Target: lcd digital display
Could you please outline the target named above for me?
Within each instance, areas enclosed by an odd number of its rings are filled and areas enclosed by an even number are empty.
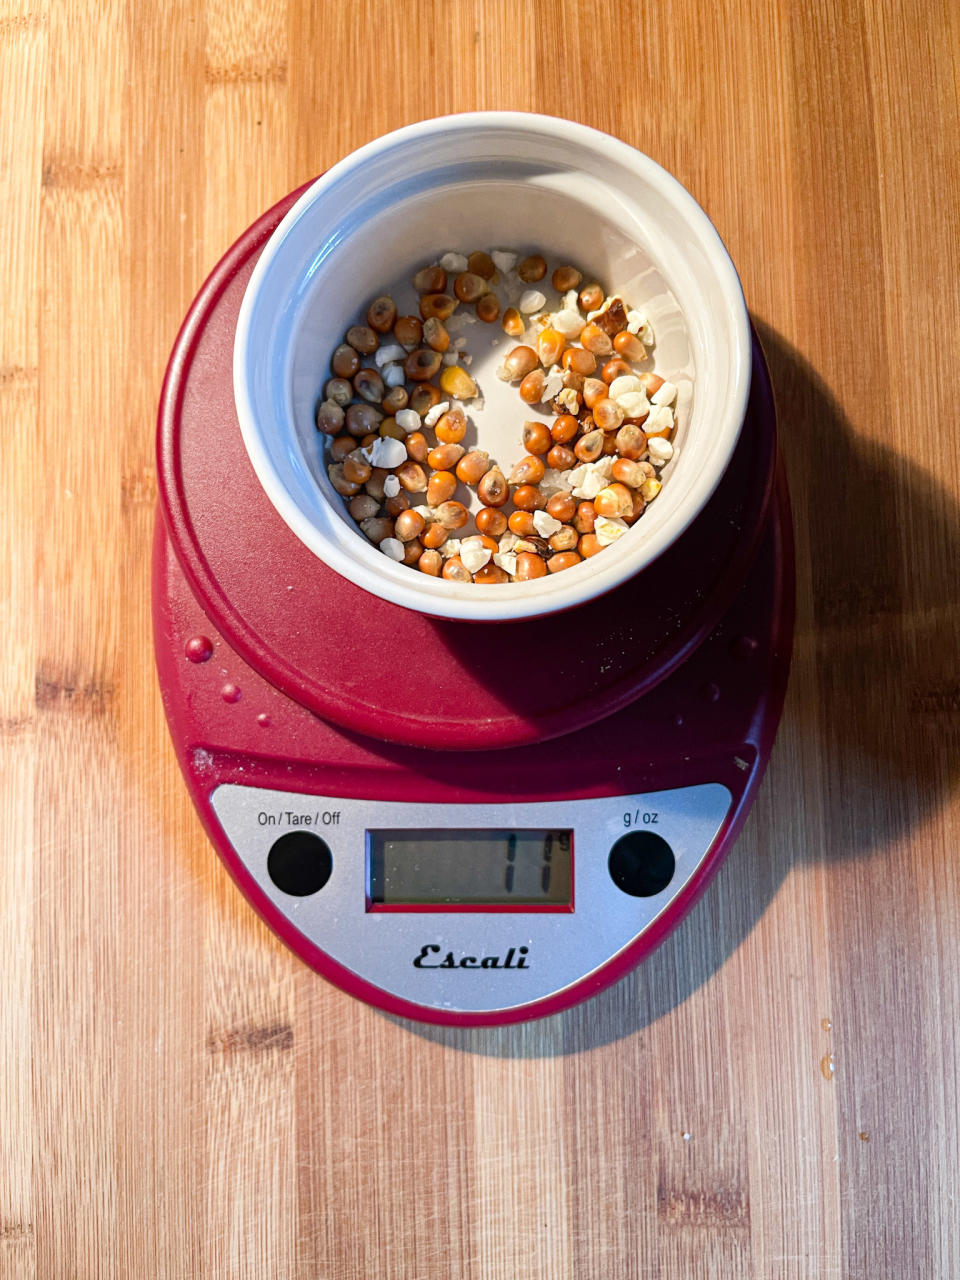
[[[572,872],[572,832],[568,830],[475,830],[402,829],[398,830],[367,830],[369,900],[374,905],[408,904],[430,906],[449,904],[528,904],[563,905],[571,902]]]

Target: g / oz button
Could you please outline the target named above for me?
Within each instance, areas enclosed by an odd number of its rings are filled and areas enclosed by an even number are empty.
[[[631,896],[645,897],[657,895],[668,886],[675,872],[676,860],[671,848],[665,839],[651,831],[637,830],[624,835],[618,839],[611,849],[608,862],[609,873],[617,887]]]
[[[312,895],[324,887],[332,872],[332,855],[326,842],[318,835],[305,831],[291,831],[278,838],[271,847],[267,859],[267,868],[270,878],[277,888],[288,895],[302,897]]]

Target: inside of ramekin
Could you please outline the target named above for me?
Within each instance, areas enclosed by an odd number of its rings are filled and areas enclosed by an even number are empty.
[[[390,584],[425,601],[413,605],[431,611],[442,598],[467,601],[471,612],[496,595],[525,612],[561,592],[586,597],[644,566],[674,540],[710,495],[735,443],[718,428],[743,393],[738,314],[729,281],[716,271],[719,240],[688,195],[651,162],[601,135],[573,128],[568,139],[507,126],[500,129],[458,129],[404,139],[338,165],[289,216],[262,279],[248,323],[257,354],[253,393],[254,411],[273,428],[260,434],[267,462],[304,528],[320,537],[324,559],[357,566],[378,579],[374,589],[390,594]],[[657,338],[652,367],[679,386],[677,458],[665,474],[663,491],[626,537],[594,558],[549,579],[480,589],[429,578],[390,561],[364,539],[328,481],[313,417],[332,351],[375,295],[392,290],[402,308],[415,304],[409,282],[414,270],[451,249],[468,252],[477,248],[540,252],[553,263],[570,262],[649,315]],[[471,367],[485,399],[476,417],[482,446],[506,467],[520,455],[519,433],[526,412],[515,389],[495,378],[496,355]],[[486,335],[467,333],[468,340],[482,344]]]

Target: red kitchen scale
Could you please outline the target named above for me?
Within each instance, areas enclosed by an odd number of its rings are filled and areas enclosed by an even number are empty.
[[[247,281],[265,242],[300,193],[296,191],[260,218],[221,260],[190,308],[170,359],[158,415],[159,502],[153,558],[153,618],[160,687],[177,757],[206,830],[238,886],[263,919],[304,961],[339,987],[390,1013],[428,1022],[469,1025],[515,1022],[560,1011],[612,984],[650,953],[684,917],[715,874],[744,822],[768,760],[784,698],[793,632],[793,546],[787,487],[777,458],[775,413],[767,369],[756,337],[748,412],[737,450],[713,498],[681,538],[649,568],[601,598],[560,615],[488,624],[431,619],[374,597],[330,569],[301,544],[273,508],[247,459],[234,406],[232,364],[236,321]]]

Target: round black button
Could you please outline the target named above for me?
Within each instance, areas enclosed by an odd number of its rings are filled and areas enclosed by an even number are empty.
[[[283,892],[292,896],[309,896],[324,887],[332,872],[332,855],[326,842],[317,835],[304,831],[292,831],[278,838],[271,847],[267,861],[268,874],[275,885]]]
[[[619,889],[632,896],[643,897],[654,896],[667,887],[673,877],[677,861],[667,841],[651,831],[638,830],[626,834],[616,841],[610,852],[608,864],[611,877]]]

